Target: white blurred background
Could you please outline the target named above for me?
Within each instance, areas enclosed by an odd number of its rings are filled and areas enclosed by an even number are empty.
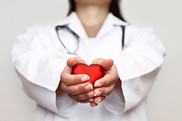
[[[129,23],[134,24],[140,26],[145,26],[152,27],[163,41],[164,45],[167,50],[167,55],[162,69],[153,88],[148,97],[148,102],[147,106],[148,116],[150,121],[182,121],[182,46],[182,1],[180,0],[123,0],[122,5],[121,3],[123,13],[126,19]],[[67,13],[68,7],[68,0],[0,0],[0,121],[33,121],[36,107],[36,103],[25,95],[22,89],[20,80],[17,76],[14,70],[11,62],[11,58],[10,54],[13,42],[16,36],[26,30],[26,28],[32,25],[37,25],[51,23],[55,22],[65,17]]]

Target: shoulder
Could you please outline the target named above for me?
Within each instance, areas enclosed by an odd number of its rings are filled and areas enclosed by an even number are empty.
[[[56,36],[56,29],[55,29],[57,25],[62,25],[62,24],[64,25],[68,23],[69,19],[69,17],[66,17],[62,18],[58,20],[51,23],[43,24],[35,25],[35,24],[30,26],[24,29],[26,30],[18,35],[19,36],[23,36],[21,35],[25,36],[23,35],[30,36],[36,36],[34,35],[39,36],[43,36],[41,35],[48,37],[52,36]]]
[[[149,34],[155,34],[155,30],[153,28],[144,26],[131,25],[127,25],[129,26],[126,26],[126,32],[128,32],[128,34],[135,36]]]
[[[158,34],[157,34],[153,28],[149,27],[143,27],[134,25],[130,25],[126,27],[126,47],[133,46],[137,47],[135,46],[145,47],[147,46],[151,48],[157,48],[161,50],[165,53],[166,50],[165,49],[163,45],[163,43],[161,39]]]
[[[42,40],[51,39],[55,36],[56,36],[55,28],[54,24],[45,24],[43,25],[33,25],[26,28],[25,31],[17,35],[16,39],[20,39],[32,41],[33,40],[40,40],[38,41]]]
[[[142,41],[142,42],[144,41],[148,42],[146,41],[159,41],[159,37],[156,33],[154,29],[150,27],[142,26],[132,25],[128,25],[127,27],[126,25],[126,30],[125,32],[127,41],[130,43],[134,43],[136,42],[138,43]]]
[[[55,30],[54,27],[55,29],[54,25],[50,24],[45,24],[47,25],[33,25],[26,28],[24,32],[19,35],[43,35],[41,34],[47,35],[49,33],[54,31]]]
[[[43,25],[33,25],[26,28],[25,31],[17,35],[15,40],[14,43],[19,45],[24,46],[28,48],[34,48],[38,47],[49,48],[54,48],[53,46],[57,45],[58,47],[59,43],[58,45],[57,37],[54,24],[45,24]]]

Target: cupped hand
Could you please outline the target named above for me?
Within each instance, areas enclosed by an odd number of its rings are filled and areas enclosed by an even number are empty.
[[[108,59],[99,58],[95,59],[92,63],[93,64],[98,64],[102,66],[104,68],[105,72],[105,76],[102,78],[96,81],[95,80],[94,87],[94,101],[89,104],[93,107],[97,106],[98,103],[102,102],[105,98],[107,96],[113,91],[116,85],[119,81],[119,78],[117,70],[116,65],[114,64],[112,59]]]
[[[71,74],[72,68],[75,65],[79,63],[85,63],[81,58],[77,57],[76,58],[72,58],[67,60],[67,64],[61,74],[61,87],[60,87],[62,91],[66,93],[73,99],[77,101],[82,103],[86,103],[93,102],[93,94],[94,96],[93,89],[93,85],[90,83],[84,83],[90,79],[88,75],[83,74],[77,75],[73,75]]]

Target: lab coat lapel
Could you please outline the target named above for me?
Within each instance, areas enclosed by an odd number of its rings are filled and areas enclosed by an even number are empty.
[[[99,38],[105,35],[109,32],[116,26],[124,26],[128,25],[128,24],[122,21],[116,17],[111,13],[109,13],[106,19],[99,32],[100,33],[98,33],[96,38]]]
[[[78,17],[75,12],[71,12],[73,13],[70,15],[70,23],[68,25],[69,28],[73,31],[81,38],[88,38],[88,37],[83,26],[80,21]]]
[[[60,22],[58,22],[56,26],[59,25],[68,25],[69,28],[76,33],[79,37],[83,39],[84,38],[88,38],[88,37],[84,29],[84,28],[81,23],[78,17],[75,12],[72,12],[70,15]]]
[[[68,17],[57,24],[58,25],[68,25],[69,28],[77,34],[80,38],[84,39],[88,38],[88,37],[84,28],[75,12],[72,12]],[[103,36],[113,29],[116,26],[125,26],[129,24],[127,23],[123,21],[122,21],[116,17],[111,13],[109,13],[101,28],[98,33],[96,37],[97,38],[99,38]]]
[[[99,31],[96,37],[96,38],[100,38],[101,37],[111,30],[113,30],[111,29],[115,27],[111,24],[113,23],[109,23],[112,21],[110,21],[111,13],[109,13],[107,17]]]

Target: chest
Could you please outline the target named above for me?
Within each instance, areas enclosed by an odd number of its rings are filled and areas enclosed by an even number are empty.
[[[109,58],[111,59],[116,58],[121,55],[122,51],[122,31],[120,27],[118,27],[112,29],[103,35],[103,36],[90,39],[86,38],[79,38],[79,39],[72,35],[69,31],[61,30],[60,33],[61,43],[56,34],[50,39],[45,39],[50,41],[47,48],[51,48],[57,52],[57,54],[68,57],[73,57],[73,55],[69,54],[68,51],[70,52],[74,52],[76,50],[77,55],[74,55],[81,57],[87,64],[91,64],[92,61],[96,58],[103,58],[107,59]]]
[[[95,58],[106,58],[104,59],[111,58],[109,59],[115,58],[121,54],[122,52],[122,35],[121,31],[117,31],[115,30],[111,32],[100,38],[89,39],[81,40],[80,40],[78,52],[77,51],[79,57],[83,58],[89,65]]]

